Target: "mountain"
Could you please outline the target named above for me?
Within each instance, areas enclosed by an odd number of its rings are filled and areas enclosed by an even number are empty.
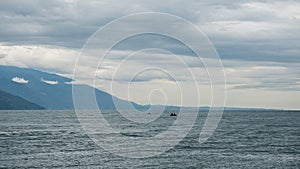
[[[6,92],[0,90],[0,110],[38,110],[45,109],[45,108],[34,103],[28,101],[18,96],[12,95]]]
[[[7,92],[13,95],[21,97],[26,100],[46,108],[47,109],[55,110],[74,109],[72,94],[72,79],[49,73],[27,68],[21,68],[10,66],[0,66],[0,90]],[[190,107],[168,106],[164,107],[163,105],[140,105],[129,101],[123,100],[111,95],[110,94],[87,85],[75,85],[73,86],[82,91],[80,97],[87,99],[82,99],[79,101],[88,107],[82,107],[82,109],[95,109],[98,107],[89,107],[90,103],[88,103],[89,97],[86,93],[93,91],[95,91],[96,101],[100,109],[107,110],[112,110],[116,109],[115,104],[116,102],[119,107],[117,108],[126,109],[131,109],[131,105],[137,109],[141,110],[145,110],[150,108],[154,109],[177,110],[181,109],[184,110],[209,110],[211,107]],[[225,110],[266,110],[268,109],[252,108],[245,108],[225,107]]]
[[[29,101],[42,106],[47,109],[56,110],[70,109],[74,109],[73,103],[72,92],[72,85],[71,83],[72,79],[66,78],[58,75],[27,68],[21,68],[10,66],[0,66],[0,90],[5,91],[14,95],[19,96]],[[127,105],[132,103],[134,107],[141,109],[144,107],[135,103],[123,100],[115,97],[107,93],[86,85],[74,85],[78,88],[83,91],[95,91],[96,98],[99,108],[104,109],[115,109],[114,101],[121,105]],[[86,109],[92,109],[91,107]]]

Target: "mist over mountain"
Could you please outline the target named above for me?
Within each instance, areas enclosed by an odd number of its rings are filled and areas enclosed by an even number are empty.
[[[45,108],[41,106],[34,103],[28,101],[18,96],[12,95],[6,92],[0,90],[0,110],[40,110],[45,109]]]
[[[28,68],[22,68],[10,66],[4,66],[0,65],[0,90],[4,91],[13,95],[18,96],[33,103],[41,106],[47,109],[52,110],[59,110],[74,109],[74,107],[72,95],[72,79],[64,77],[54,74],[44,72]],[[116,109],[116,103],[123,109],[132,109],[130,105],[139,110],[154,109],[177,110],[181,109],[186,110],[208,110],[211,108],[207,106],[201,107],[188,107],[156,105],[142,105],[132,102],[120,99],[105,92],[94,88],[90,86],[86,85],[73,84],[78,89],[82,91],[84,97],[84,93],[92,90],[95,91],[96,100],[99,108],[105,110],[112,110]],[[225,107],[225,110],[257,110],[257,108],[247,108]],[[86,109],[95,109],[98,107],[88,107],[88,98],[85,103],[83,98],[83,105],[87,105]]]
[[[17,96],[19,96],[31,102],[35,103],[44,107],[47,109],[59,110],[68,109],[74,109],[72,95],[72,85],[71,83],[72,79],[66,78],[58,75],[27,68],[21,68],[9,66],[0,66],[0,90],[2,90]],[[95,93],[97,100],[98,105],[100,109],[115,109],[114,102],[123,103],[131,103],[124,100],[119,99],[107,93],[91,87],[86,85],[75,85],[82,90],[95,90]],[[136,104],[132,103],[135,107],[140,108],[144,107]]]

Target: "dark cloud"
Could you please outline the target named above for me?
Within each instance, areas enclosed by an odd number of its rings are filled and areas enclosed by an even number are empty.
[[[34,45],[45,45],[61,46],[78,49],[82,47],[87,39],[100,27],[119,17],[137,12],[145,12],[149,11],[164,12],[180,16],[192,22],[201,28],[207,35],[215,46],[220,56],[223,60],[236,61],[242,61],[275,65],[276,64],[281,64],[286,67],[293,63],[300,63],[300,34],[298,33],[300,26],[300,16],[295,7],[300,4],[297,0],[283,1],[263,1],[259,0],[255,1],[242,0],[237,2],[233,0],[226,1],[222,0],[191,1],[183,3],[179,0],[162,2],[160,1],[146,1],[142,2],[133,0],[119,1],[114,0],[110,1],[47,1],[29,0],[25,2],[21,2],[16,0],[3,0],[0,6],[0,38],[2,43]],[[130,38],[114,47],[115,50],[127,50],[134,51],[146,48],[159,48],[167,50],[175,54],[184,55],[195,56],[191,50],[175,39],[157,35],[145,35]],[[138,23],[140,27],[150,25],[141,19]],[[125,29],[132,29],[129,24],[116,31],[121,31]],[[283,11],[282,7],[289,7],[289,11]],[[298,73],[292,72],[290,75],[294,76]],[[192,33],[185,36],[193,37]],[[293,70],[300,70],[296,66]],[[161,25],[152,25],[158,27]],[[184,29],[179,26],[178,29]],[[233,67],[236,65],[228,65]]]
[[[300,87],[295,84],[296,85],[292,85],[288,83],[261,83],[257,84],[246,84],[238,85],[232,88],[235,89],[260,89],[272,91],[300,91]]]
[[[296,1],[241,1],[237,2],[232,0],[228,1],[219,0],[209,1],[191,1],[184,3],[181,1],[163,2],[159,1],[143,2],[131,0],[121,2],[117,1],[47,1],[30,0],[25,2],[13,0],[3,0],[0,6],[0,17],[1,21],[0,32],[0,38],[2,42],[8,42],[14,44],[46,44],[76,48],[81,48],[87,39],[100,27],[112,20],[124,15],[136,12],[143,12],[150,11],[165,12],[177,15],[187,19],[202,28],[215,45],[222,59],[231,59],[261,61],[288,62],[300,62],[299,51],[292,53],[287,52],[300,48],[299,44],[300,38],[298,31],[300,26],[299,15],[292,10],[282,13],[281,6],[291,6],[300,4]],[[157,39],[148,39],[148,42],[141,38],[140,40],[123,47],[123,49],[129,49],[133,50],[139,46],[149,47],[158,43]],[[191,53],[185,52],[171,40],[161,43],[172,48],[172,52],[190,55]],[[142,19],[139,24],[144,25]],[[119,30],[121,31],[127,27],[124,27]]]

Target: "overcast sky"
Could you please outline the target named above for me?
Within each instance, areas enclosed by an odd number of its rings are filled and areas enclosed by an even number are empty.
[[[93,33],[106,24],[120,17],[139,12],[161,12],[176,15],[189,21],[201,29],[215,47],[223,63],[227,81],[227,97],[226,106],[254,107],[300,109],[300,0],[278,0],[236,1],[232,0],[158,1],[154,0],[150,1],[125,0],[93,1],[59,0],[55,1],[29,0],[25,1],[9,0],[1,0],[0,5],[0,64],[34,68],[59,74],[70,77],[72,76],[76,58],[84,44]],[[205,106],[210,104],[208,77],[204,72],[203,66],[196,64],[195,55],[183,45],[171,38],[154,35],[145,35],[131,38],[114,47],[101,68],[97,72],[96,87],[109,92],[119,97],[128,99],[126,90],[129,80],[132,86],[129,99],[144,104],[150,103],[159,104],[165,102],[163,94],[167,96],[167,104],[180,105],[180,92],[167,72],[172,72],[181,83],[181,88],[190,88],[189,94],[193,92],[191,86],[193,79],[188,75],[187,70],[178,60],[174,59],[175,55],[183,59],[192,70],[197,79],[198,85],[201,89],[200,93],[203,98],[201,105]],[[96,57],[85,63],[83,75],[96,72],[89,66],[89,62],[98,61]],[[153,70],[143,71],[132,80],[132,74],[137,73],[147,67],[162,67],[167,71]],[[110,81],[116,69],[118,73],[114,78],[116,90],[111,91]],[[149,101],[149,93],[156,89],[163,89],[165,93],[153,93]],[[187,105],[195,105],[193,97],[184,104]],[[142,19],[137,22],[140,27],[148,24]],[[135,28],[129,24],[118,31]],[[129,60],[122,62],[126,56],[130,56]],[[102,37],[109,42],[109,36]],[[122,67],[116,68],[120,63],[124,63]],[[193,37],[192,32],[185,36]]]

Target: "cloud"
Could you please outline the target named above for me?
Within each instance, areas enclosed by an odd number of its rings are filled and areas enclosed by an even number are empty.
[[[58,84],[58,81],[56,81],[46,80],[42,78],[41,81],[45,83],[50,85],[54,85]]]
[[[195,91],[193,87],[193,74],[200,87],[200,92],[202,95],[202,105],[209,105],[210,85],[208,75],[203,66],[196,57],[191,57],[188,55],[177,55],[161,49],[147,49],[140,52],[124,50],[112,50],[103,61],[96,70],[89,66],[91,62],[99,62],[99,58],[95,57],[87,58],[84,62],[76,66],[82,66],[78,81],[72,83],[80,84],[88,82],[92,80],[85,77],[91,77],[95,76],[95,84],[89,84],[124,99],[129,99],[144,104],[148,104],[148,95],[151,90],[159,88],[165,91],[168,97],[168,103],[176,105],[180,102],[178,94],[178,87],[176,83],[185,89],[186,94]],[[228,92],[241,91],[247,90],[256,92],[269,91],[291,91],[289,97],[294,97],[299,89],[299,72],[299,63],[258,62],[235,60],[223,60],[227,81]],[[78,53],[77,49],[72,49],[50,46],[24,46],[2,45],[0,50],[6,52],[7,56],[0,61],[1,64],[35,68],[60,74],[67,77],[72,77],[75,64],[75,60]],[[232,105],[241,105],[250,106],[244,102],[251,101],[246,98],[237,101],[230,96],[234,102],[228,102]],[[151,98],[153,103],[159,103],[162,99],[159,95]],[[194,98],[191,97],[185,100],[191,105],[196,103]],[[127,97],[126,91],[130,85],[130,98]],[[56,80],[45,80],[51,84],[55,84]],[[273,99],[280,98],[278,95],[273,95]],[[162,68],[160,69],[153,69],[151,68]],[[210,61],[215,63],[215,60]],[[184,65],[181,61],[184,61]]]
[[[71,81],[69,82],[64,82],[64,84],[73,85],[71,84],[76,84],[75,81]]]
[[[6,57],[8,55],[4,54],[1,54],[0,52],[0,59],[2,59]]]
[[[78,51],[73,49],[68,49],[63,47],[55,46],[46,46],[24,45],[10,45],[0,44],[0,51],[7,57],[0,59],[0,64],[4,65],[8,65],[22,67],[28,67],[46,71],[51,72],[62,74],[71,74],[74,67],[76,58],[78,54]]]
[[[252,1],[244,0],[239,1],[227,0],[206,0],[202,1],[192,0],[187,3],[177,0],[171,1],[149,1],[125,0],[121,2],[116,0],[106,1],[81,1],[73,0],[57,1],[41,1],[29,0],[24,3],[14,0],[3,0],[0,7],[0,52],[0,64],[32,68],[57,73],[64,76],[72,77],[74,66],[80,49],[91,35],[102,26],[119,17],[137,12],[164,12],[180,16],[190,21],[196,25],[209,37],[216,48],[223,62],[227,76],[228,89],[231,94],[229,101],[231,105],[258,105],[273,106],[267,100],[269,96],[274,100],[274,104],[297,107],[295,101],[288,99],[281,99],[282,96],[299,100],[300,48],[299,44],[300,38],[299,30],[300,24],[299,1],[295,0],[283,1],[279,0],[269,1],[256,0]],[[115,93],[124,99],[128,81],[138,90],[135,94],[135,101],[147,102],[146,94],[148,90],[166,84],[170,84],[163,87],[170,96],[173,92],[174,99],[168,100],[173,104],[179,103],[173,91],[176,91],[173,79],[165,72],[168,72],[192,93],[191,83],[193,79],[189,71],[194,74],[202,89],[202,93],[209,96],[209,90],[208,76],[203,67],[192,52],[177,40],[162,36],[148,34],[146,35],[132,37],[116,45],[101,65],[97,71],[88,65],[99,62],[98,57],[90,57],[80,65],[80,80],[72,83],[84,83],[91,80],[85,78],[95,76],[96,80],[96,86],[105,91],[110,91],[110,84],[112,77],[120,90]],[[146,27],[161,28],[160,24],[152,25],[141,18],[136,24],[126,23],[114,32],[119,33],[139,27]],[[172,54],[157,50],[152,50],[140,52],[125,61],[119,68],[118,66],[128,55],[146,48],[158,48],[171,52]],[[146,70],[133,78],[135,73],[145,68],[160,67],[164,69],[165,73],[153,69]],[[108,43],[116,35],[112,33],[100,39]],[[194,33],[187,31],[185,37],[194,37]],[[182,64],[174,55],[184,60],[186,65]],[[177,30],[186,31],[184,27],[179,26]],[[260,95],[259,99],[254,99],[255,94]],[[209,105],[209,99],[202,102]],[[245,93],[245,98],[241,98],[241,93]],[[212,59],[207,58],[211,62],[216,62]],[[99,50],[105,50],[98,46]],[[154,99],[161,101],[158,97]],[[142,85],[141,89],[137,85]],[[264,91],[267,95],[263,96]]]
[[[17,1],[6,1],[2,2],[0,16],[1,20],[0,37],[3,42],[17,44],[23,43],[36,45],[45,44],[75,48],[79,48],[83,46],[87,38],[93,34],[98,28],[119,17],[137,12],[146,12],[150,11],[165,12],[180,16],[191,21],[200,27],[212,40],[219,52],[222,59],[233,59],[259,61],[294,62],[299,62],[299,51],[295,52],[299,47],[298,43],[300,38],[298,32],[300,25],[300,16],[298,8],[300,2],[296,1],[259,1],[223,1],[219,0],[209,1],[190,1],[184,4],[180,1],[164,2],[156,1],[142,2],[134,0],[116,1],[65,1],[37,2],[32,0],[21,4]],[[139,46],[142,44],[151,46],[151,41],[146,42],[143,38],[128,46],[127,50],[133,50],[135,46]],[[142,19],[139,23],[140,26],[147,25]],[[173,42],[167,42],[165,40],[163,44],[171,46]],[[119,29],[121,31],[132,27],[127,26]],[[271,49],[276,49],[276,51],[270,53]],[[175,45],[173,51],[177,50]]]
[[[294,91],[300,91],[299,80],[298,76],[299,72],[298,68],[299,64],[294,64],[268,65],[260,63],[256,63],[256,66],[253,66],[249,64],[241,64],[237,66],[225,69],[227,76],[227,81],[229,88],[236,89],[261,89],[275,91],[283,91],[287,90]]]
[[[29,80],[26,80],[22,77],[15,77],[11,79],[12,81],[18,83],[25,84],[29,82]]]

